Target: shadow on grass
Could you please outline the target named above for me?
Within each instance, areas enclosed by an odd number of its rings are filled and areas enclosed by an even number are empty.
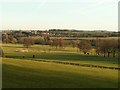
[[[72,53],[46,53],[38,54],[34,54],[30,53],[32,54],[28,54],[24,55],[26,54],[21,55],[23,54],[19,55],[9,55],[5,57],[10,58],[21,58],[26,59],[24,58],[28,59],[27,58],[40,59],[53,60],[58,60],[73,61],[107,61],[111,62],[116,63],[118,62],[118,58],[116,57],[117,58],[109,57],[96,56],[90,55],[83,55]],[[33,58],[33,55],[35,55],[35,57]]]

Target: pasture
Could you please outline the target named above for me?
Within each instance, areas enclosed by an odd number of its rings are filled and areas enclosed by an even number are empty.
[[[51,63],[36,62],[26,60],[16,59],[4,58],[3,61],[3,88],[10,88],[8,87],[15,88],[53,88],[91,88],[104,88],[111,87],[109,88],[117,87],[118,72],[115,70],[100,69],[83,67],[78,67],[74,66],[57,64]]]
[[[76,48],[69,47],[61,48],[56,49],[56,48],[45,45],[36,45],[32,46],[26,50],[28,50],[28,52],[16,52],[16,50],[19,50],[20,51],[24,49],[23,46],[24,45],[19,44],[21,45],[17,44],[3,44],[3,48],[5,55],[5,57],[10,58],[23,58],[24,55],[24,58],[32,58],[33,55],[35,55],[35,58],[33,60],[37,59],[38,60],[55,60],[64,61],[75,62],[79,63],[94,64],[98,65],[113,66],[118,67],[118,57],[115,58],[111,57],[96,56],[94,53],[95,52],[90,52],[93,54],[89,55],[85,55],[80,52],[78,52],[80,51]]]
[[[79,52],[77,48],[68,47],[55,49],[56,48],[45,45],[33,45],[32,47],[28,48],[28,52],[22,52],[20,51],[24,49],[22,44],[4,44],[2,45],[5,56],[2,61],[3,63],[3,88],[51,88],[109,88],[113,88],[118,87],[118,70],[113,70],[98,68],[92,68],[88,67],[76,66],[60,64],[49,62],[41,62],[38,60],[58,61],[72,62],[82,64],[100,65],[107,66],[118,67],[118,58],[108,57],[99,56],[95,56],[94,51],[93,49],[92,54],[90,55],[84,55],[80,52]],[[33,55],[35,55],[35,58],[33,58]],[[39,61],[34,61],[37,60]]]

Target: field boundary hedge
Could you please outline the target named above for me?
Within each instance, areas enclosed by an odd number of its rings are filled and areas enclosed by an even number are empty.
[[[105,66],[97,65],[85,64],[75,63],[71,62],[67,62],[57,61],[43,60],[37,60],[33,59],[35,60],[31,59],[26,59],[29,60],[36,61],[47,62],[51,62],[60,64],[73,65],[77,66],[90,67],[98,68],[109,69],[116,70],[120,70],[120,68],[118,67],[113,67]]]

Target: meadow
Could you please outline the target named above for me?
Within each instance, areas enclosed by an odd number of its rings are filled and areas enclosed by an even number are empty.
[[[50,62],[41,62],[41,60],[54,61],[71,62],[83,64],[99,65],[103,66],[107,66],[118,67],[118,57],[115,58],[111,57],[96,56],[93,49],[91,52],[91,55],[84,55],[76,48],[69,47],[61,48],[56,49],[56,48],[48,46],[49,45],[34,45],[27,49],[29,51],[27,52],[18,52],[15,50],[22,50],[24,49],[22,44],[4,44],[2,45],[4,53],[4,56],[2,60],[3,66],[3,88],[113,88],[118,87],[118,70],[106,69],[100,68],[96,68],[77,66],[61,64]],[[35,55],[35,58],[33,58],[33,55]]]

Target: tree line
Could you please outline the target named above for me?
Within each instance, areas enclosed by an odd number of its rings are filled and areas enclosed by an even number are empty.
[[[74,48],[78,48],[79,50],[80,51],[84,53],[85,54],[91,54],[89,53],[93,48],[95,51],[97,56],[98,55],[103,55],[104,57],[108,56],[109,57],[111,53],[113,57],[115,57],[117,53],[118,51],[119,53],[120,48],[120,44],[118,43],[118,39],[101,39],[97,38],[92,40],[87,39],[81,40],[83,39],[79,40],[64,40],[63,38],[59,37],[55,38],[51,38],[49,35],[45,35],[41,37],[31,37],[28,35],[29,36],[24,36],[22,35],[24,34],[20,33],[16,35],[8,34],[4,34],[2,37],[2,43],[10,43],[17,44],[15,43],[20,44],[24,44],[22,45],[26,48],[29,48],[30,46],[35,44],[44,45],[50,45],[51,47],[55,47],[57,50],[57,48],[61,48],[69,46],[72,46]]]
[[[51,38],[47,36],[42,38],[37,38],[27,37],[19,38],[17,42],[15,41],[17,40],[12,39],[14,40],[10,42],[13,43],[13,42],[15,43],[24,44],[22,45],[26,48],[29,48],[30,46],[35,44],[44,45],[50,45],[51,47],[55,47],[57,50],[57,48],[61,48],[65,47],[70,46],[74,48],[78,48],[79,50],[80,51],[84,53],[82,54],[91,54],[89,53],[93,48],[95,51],[96,55],[104,55],[105,58],[106,56],[109,57],[111,53],[113,57],[115,57],[117,52],[120,50],[120,44],[119,44],[117,39],[105,39],[101,40],[103,39],[88,40],[84,39],[86,40],[68,40],[70,41],[65,40],[62,38],[55,38],[49,39]]]

